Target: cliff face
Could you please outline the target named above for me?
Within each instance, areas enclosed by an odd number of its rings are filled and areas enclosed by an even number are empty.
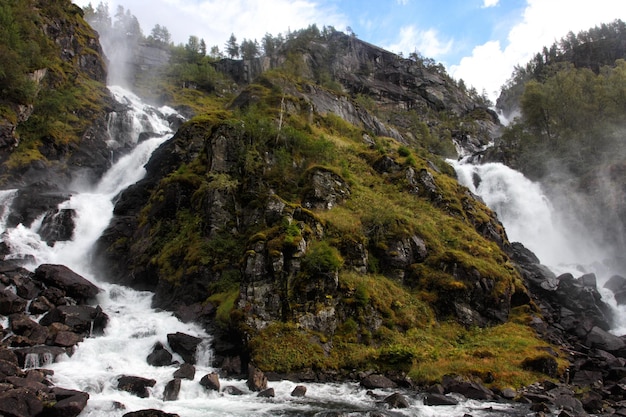
[[[17,61],[7,65],[19,65],[29,73],[26,80],[7,79],[3,80],[32,93],[12,94],[2,99],[0,103],[4,111],[0,113],[0,156],[2,183],[7,187],[24,186],[44,181],[62,188],[71,182],[76,171],[86,169],[90,180],[98,178],[108,165],[109,153],[106,149],[106,113],[114,106],[106,88],[106,63],[97,35],[82,19],[82,10],[68,1],[60,1],[53,4],[31,0],[26,4],[8,6],[18,8],[8,12],[15,19],[14,24],[24,33],[29,33],[31,37],[16,45],[7,45],[15,55]],[[29,47],[40,51],[40,59],[33,59]]]

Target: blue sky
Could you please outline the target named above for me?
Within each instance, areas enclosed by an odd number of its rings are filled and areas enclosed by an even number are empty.
[[[544,46],[548,46],[571,31],[575,32],[618,19],[626,20],[626,0],[334,0],[150,0],[107,0],[112,15],[120,4],[138,18],[145,35],[149,34],[155,24],[166,25],[176,43],[186,43],[191,34],[203,38],[209,47],[216,45],[222,49],[232,32],[240,42],[243,38],[261,40],[265,33],[277,34],[304,28],[314,23],[321,27],[326,25],[344,31],[350,28],[361,39],[405,56],[414,51],[442,63],[453,77],[464,81],[495,100],[501,87],[510,76],[515,65],[524,64]],[[100,0],[75,0],[76,4],[83,6],[91,2],[95,7]]]

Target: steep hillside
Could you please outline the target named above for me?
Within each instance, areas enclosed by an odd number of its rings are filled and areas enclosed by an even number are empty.
[[[62,188],[74,179],[78,170],[90,180],[97,178],[109,164],[110,155],[106,145],[106,112],[114,106],[106,89],[106,65],[97,35],[82,19],[82,10],[67,0],[50,2],[34,0],[20,1],[8,0],[0,5],[0,92],[0,182],[6,187],[24,186],[44,182],[51,186],[58,185]]]
[[[94,249],[94,263],[104,278],[154,292],[154,306],[175,311],[182,319],[199,321],[214,332],[215,364],[229,374],[241,375],[250,363],[267,372],[310,380],[355,378],[358,371],[383,371],[405,384],[437,382],[446,374],[460,374],[500,388],[524,385],[546,377],[558,378],[567,366],[566,356],[548,342],[565,344],[564,333],[574,338],[581,320],[553,313],[557,301],[585,320],[585,329],[608,328],[610,320],[595,303],[597,292],[565,278],[563,286],[526,251],[508,242],[506,233],[492,211],[456,181],[453,170],[440,157],[455,155],[454,141],[477,148],[491,140],[501,127],[484,101],[453,81],[442,67],[416,57],[407,60],[334,30],[310,28],[293,33],[272,55],[243,61],[209,59],[193,49],[173,48],[169,64],[147,77],[136,64],[135,85],[147,98],[174,106],[193,116],[155,152],[146,166],[146,177],[116,196],[115,217]],[[104,85],[104,65],[95,33],[83,22],[80,11],[66,1],[3,5],[41,44],[51,49],[45,61],[24,64],[28,74],[43,69],[37,94],[3,104],[3,115],[21,139],[3,152],[6,186],[36,185],[33,200],[21,199],[12,209],[24,215],[9,222],[30,224],[41,213],[55,209],[60,198],[47,192],[63,190],[84,170],[96,179],[119,149],[106,145],[105,113],[123,106],[110,103]],[[32,106],[32,115],[18,122],[16,103]],[[12,54],[25,50],[18,45],[11,46]]]
[[[543,355],[538,349],[546,346],[525,323],[535,306],[515,265],[506,253],[514,253],[495,214],[456,182],[452,169],[427,148],[431,145],[459,140],[485,142],[497,126],[491,113],[461,90],[438,68],[426,68],[416,60],[405,60],[346,35],[334,32],[312,36],[309,28],[293,39],[250,84],[241,78],[240,91],[224,108],[208,92],[185,95],[171,89],[171,97],[179,106],[191,97],[187,104],[198,113],[152,156],[145,179],[123,192],[116,205],[115,218],[98,243],[98,263],[112,280],[155,292],[154,306],[174,310],[182,317],[203,321],[215,332],[216,365],[238,375],[250,361],[263,370],[313,379],[346,378],[354,369],[405,372],[420,383],[431,383],[450,371],[490,379],[498,386],[516,385],[536,378],[523,367],[524,360]],[[216,66],[236,79],[247,63],[230,60]],[[481,346],[489,346],[488,358],[478,363],[470,359]],[[368,72],[354,74],[357,67],[369,67]]]

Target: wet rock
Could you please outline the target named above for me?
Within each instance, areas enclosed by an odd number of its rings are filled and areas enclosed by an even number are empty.
[[[39,324],[24,314],[14,314],[9,317],[11,330],[16,334],[26,337],[32,342],[31,345],[44,344],[49,336],[49,332],[47,328]]]
[[[305,386],[301,385],[298,385],[292,390],[291,395],[291,396],[296,397],[304,397],[306,394],[307,389]]]
[[[34,417],[39,415],[44,409],[44,402],[37,396],[35,392],[25,388],[15,388],[0,393],[0,415],[8,417]]]
[[[39,367],[49,363],[53,363],[57,357],[67,353],[66,349],[56,346],[35,346],[31,347],[27,347],[14,349],[13,350],[18,360],[19,366],[24,367],[28,366],[33,367]]]
[[[76,213],[74,209],[59,209],[58,208],[48,211],[45,215],[38,233],[47,244],[51,246],[58,241],[66,241],[71,240],[74,232],[75,223],[74,220]]]
[[[590,333],[587,335],[586,344],[591,347],[593,347],[604,350],[610,352],[615,352],[623,349],[626,347],[626,343],[620,338],[606,331],[601,328],[596,326],[592,328]]]
[[[268,380],[264,373],[260,370],[252,365],[249,365],[247,384],[248,388],[252,391],[256,391],[258,392],[267,389],[267,384]]]
[[[430,406],[456,405],[458,404],[458,401],[451,397],[442,394],[432,393],[427,393],[424,399],[424,404]]]
[[[208,390],[219,391],[220,389],[220,385],[219,376],[215,373],[213,372],[202,377],[200,381],[200,384]]]
[[[409,404],[407,399],[402,395],[398,393],[394,393],[384,399],[383,402],[387,404],[390,408],[395,409],[405,408],[409,408]]]
[[[80,335],[70,331],[58,331],[54,337],[52,344],[56,346],[65,347],[70,347],[74,346],[83,340],[83,337]]]
[[[275,392],[274,388],[268,388],[258,393],[257,397],[268,398],[274,398],[275,396]]]
[[[39,296],[32,300],[32,301],[28,307],[28,312],[34,315],[38,315],[46,313],[56,306],[48,300],[45,296]]]
[[[24,299],[15,294],[14,292],[8,289],[4,289],[0,291],[0,314],[8,316],[8,315],[24,311],[28,301]]]
[[[46,264],[42,264],[34,271],[33,279],[38,280],[49,286],[55,287],[63,290],[66,294],[79,302],[86,301],[95,297],[99,291],[97,287],[89,281],[65,266],[61,265]]]
[[[95,307],[84,305],[68,305],[57,307],[51,310],[39,320],[40,325],[48,326],[54,323],[61,323],[66,325],[74,332],[85,335],[101,334],[108,323],[108,317],[99,306]]]
[[[196,370],[194,366],[190,364],[186,363],[184,363],[174,372],[173,376],[176,378],[192,380],[194,379]]]
[[[7,377],[12,376],[16,376],[21,374],[21,369],[16,363],[10,362],[6,360],[0,359],[0,381]]]
[[[373,374],[367,376],[360,381],[360,385],[366,389],[393,388],[397,387],[397,384],[388,378],[382,375],[377,374]]]
[[[622,276],[618,275],[613,275],[607,281],[603,286],[603,287],[608,289],[615,293],[626,290],[626,278]]]
[[[178,399],[179,394],[181,386],[181,378],[176,378],[169,381],[166,385],[164,389],[163,398],[164,401],[174,401]]]
[[[167,335],[168,343],[173,351],[181,356],[185,363],[194,364],[196,363],[196,356],[197,347],[200,343],[202,339],[180,332]]]
[[[149,397],[149,392],[148,388],[153,387],[156,383],[155,379],[150,379],[134,376],[123,375],[118,378],[118,389],[121,390],[126,391],[141,398],[145,398]]]
[[[172,354],[164,347],[162,343],[157,342],[154,347],[152,352],[148,355],[147,359],[147,363],[153,366],[169,366],[172,362]]]
[[[244,395],[244,392],[238,388],[234,386],[226,386],[223,390],[224,393],[235,396],[239,396]]]
[[[145,409],[127,413],[126,413],[121,417],[181,417],[177,414],[173,413],[168,413],[161,410],[153,409]]]
[[[70,390],[59,388],[53,388],[52,392],[55,396],[56,401],[52,407],[46,409],[45,417],[75,417],[79,415],[86,406],[89,398],[89,394],[79,391]]]

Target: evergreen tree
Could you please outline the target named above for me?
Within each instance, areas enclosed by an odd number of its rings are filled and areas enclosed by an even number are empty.
[[[231,59],[238,58],[240,54],[239,46],[237,42],[237,38],[235,36],[233,32],[226,44],[226,51],[228,55]]]

